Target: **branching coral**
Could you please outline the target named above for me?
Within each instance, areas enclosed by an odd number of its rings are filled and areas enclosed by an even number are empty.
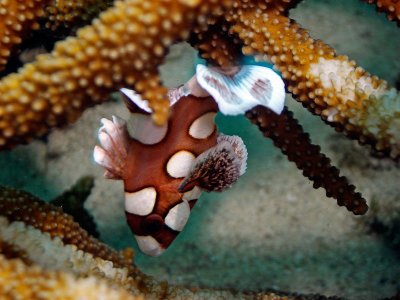
[[[45,13],[44,17],[45,21],[45,27],[50,28],[54,30],[60,27],[60,26],[65,27],[77,26],[77,25],[88,22],[99,14],[99,12],[103,11],[113,3],[113,0],[85,0],[81,1],[63,0],[52,0],[49,5],[45,6],[44,9]]]
[[[19,260],[7,260],[0,254],[0,292],[1,298],[6,300],[10,299],[30,299],[34,300],[39,299],[99,299],[99,297],[107,299],[124,299],[128,300],[139,299],[144,299],[141,297],[136,297],[123,290],[112,289],[104,282],[99,280],[95,277],[78,279],[67,273],[46,271],[36,266],[28,266]]]
[[[152,299],[267,299],[275,300],[286,299],[327,299],[322,296],[287,295],[275,292],[257,293],[240,293],[224,290],[198,289],[170,286],[164,282],[158,282],[140,272],[132,263],[132,254],[127,252],[119,254],[108,248],[110,255],[104,259],[104,256],[100,257],[101,251],[86,252],[80,245],[85,243],[85,239],[78,239],[68,242],[63,241],[61,232],[70,233],[76,236],[82,235],[83,230],[79,226],[71,227],[56,234],[47,227],[60,227],[63,223],[70,223],[71,217],[63,213],[58,209],[37,199],[25,192],[2,188],[2,196],[0,200],[0,204],[6,204],[0,211],[0,297],[6,299],[55,299],[75,299],[84,294],[86,299],[96,299],[100,296],[109,299],[141,299],[141,297]],[[50,217],[52,212],[60,218],[55,222],[47,222],[45,227],[38,226],[43,220],[41,212],[46,211]],[[100,242],[91,237],[87,237],[88,243],[99,245],[97,249],[104,247]],[[18,207],[23,220],[16,221],[13,212]],[[29,201],[21,206],[23,200]],[[115,257],[120,257],[116,262]]]
[[[314,182],[314,188],[322,187],[326,189],[326,196],[336,198],[339,205],[344,206],[349,210],[356,214],[364,214],[368,208],[360,193],[354,193],[355,186],[348,184],[347,178],[339,175],[339,170],[330,164],[330,160],[320,152],[320,147],[310,143],[308,134],[304,133],[301,127],[293,117],[292,113],[285,109],[281,115],[276,114],[267,108],[259,106],[247,112],[247,117],[258,126],[265,136],[271,138],[276,146],[280,148],[285,155],[287,155],[289,160],[295,162],[298,168],[303,171],[304,175]]]
[[[34,197],[30,194],[21,192],[17,190],[2,187],[0,190],[0,215],[4,216],[10,221],[24,221],[24,223],[49,234],[51,238],[58,237],[66,244],[76,244],[80,250],[90,253],[109,261],[113,261],[114,265],[121,266],[125,264],[119,255],[109,249],[106,245],[96,242],[96,240],[89,236],[85,230],[81,230],[78,224],[73,221],[72,217],[63,213],[61,209],[49,204],[41,203]]]
[[[0,146],[11,146],[47,132],[49,128],[74,121],[86,107],[106,100],[109,93],[121,87],[135,85],[136,90],[142,93],[154,110],[154,120],[158,123],[165,122],[169,105],[166,95],[167,90],[161,84],[157,69],[171,44],[188,36],[190,28],[195,21],[204,23],[208,14],[212,11],[222,13],[223,4],[212,4],[212,0],[202,2],[201,15],[195,15],[195,10],[199,8],[199,3],[190,1],[174,2],[159,1],[155,2],[129,1],[125,2],[117,2],[115,6],[101,15],[93,24],[78,31],[77,38],[71,38],[57,45],[52,54],[39,56],[37,62],[25,66],[19,73],[8,76],[0,82],[1,103],[0,110]]]
[[[7,60],[15,46],[21,43],[26,33],[33,29],[37,29],[39,26],[37,20],[45,14],[42,8],[45,1],[20,1],[6,0],[0,2],[0,71],[3,69],[7,62]]]
[[[271,138],[276,146],[286,155],[290,161],[294,161],[299,169],[303,171],[303,175],[313,181],[315,188],[322,187],[326,190],[327,196],[337,199],[339,205],[344,205],[349,210],[356,214],[364,214],[367,210],[366,202],[359,193],[354,192],[355,188],[353,185],[349,185],[347,180],[344,176],[339,176],[339,170],[330,164],[330,160],[324,154],[320,153],[320,147],[310,143],[308,134],[304,133],[291,112],[286,108],[281,116],[266,108],[259,107],[250,110],[245,114],[252,122],[258,126],[265,136]],[[227,40],[225,36],[216,30],[216,28],[222,28],[226,31],[229,26],[225,24],[219,26],[213,25],[208,27],[205,32],[199,31],[191,37],[190,41],[192,45],[198,49],[203,58],[214,64],[226,67],[233,64],[238,58],[239,54],[238,49],[238,39]],[[285,11],[281,6],[278,9],[274,8],[273,11]]]
[[[168,115],[166,89],[161,85],[157,68],[162,63],[170,45],[177,41],[184,40],[191,34],[207,59],[222,65],[229,65],[235,57],[230,48],[242,49],[245,54],[254,54],[263,59],[271,60],[281,72],[291,93],[311,111],[351,137],[374,146],[377,151],[396,159],[400,157],[399,118],[399,94],[385,82],[365,72],[346,57],[336,55],[333,49],[319,41],[315,41],[296,23],[287,17],[288,11],[300,1],[281,0],[269,1],[151,1],[126,0],[118,2],[91,25],[80,30],[75,38],[70,38],[56,46],[52,54],[40,56],[33,64],[28,64],[16,74],[9,75],[0,81],[0,149],[10,148],[47,133],[51,128],[71,123],[89,106],[105,101],[110,92],[124,86],[132,86],[148,100],[155,112],[153,116],[156,122],[163,123]],[[106,1],[80,1],[83,6],[71,7],[70,2],[55,1],[0,1],[0,69],[5,65],[13,50],[29,32],[44,23],[50,28],[55,29],[62,25],[68,25],[91,17],[110,3]],[[16,223],[21,213],[30,225],[49,233],[52,238],[60,234],[60,238],[66,238],[58,224],[63,228],[78,229],[58,213],[45,209],[31,208],[23,201],[18,203],[43,217],[50,218],[50,224],[43,218],[37,224],[30,219],[31,213],[17,212],[15,208],[9,210],[8,222]],[[386,11],[390,17],[398,20],[398,3],[393,1],[367,1]],[[17,192],[7,192],[8,198],[21,197]],[[84,249],[88,253],[92,243],[89,238]],[[78,236],[71,237],[71,243],[83,240]],[[9,251],[10,256],[18,256],[19,251]],[[114,260],[105,253],[104,261]]]
[[[86,23],[99,14],[99,12],[111,5],[112,1],[95,0],[77,1],[41,0],[17,1],[5,0],[0,2],[0,72],[5,67],[8,58],[16,48],[15,46],[19,44],[34,30],[41,28],[48,28],[52,30],[56,30],[64,26],[64,28],[81,25]]]
[[[215,24],[217,19],[226,19],[229,33],[237,35],[240,44],[244,44],[243,52],[247,54],[267,55],[280,70],[288,85],[288,89],[310,110],[353,138],[358,138],[360,142],[372,144],[377,151],[395,158],[399,157],[399,98],[397,90],[388,87],[386,82],[370,75],[344,56],[337,56],[332,48],[310,38],[305,30],[285,16],[288,10],[296,5],[299,1],[280,0],[271,2],[257,1],[246,2],[232,1],[212,2],[182,1],[170,3],[163,2],[151,4],[140,1],[118,2],[91,25],[79,31],[78,36],[57,45],[52,54],[39,57],[37,62],[28,65],[17,74],[8,76],[0,82],[1,102],[0,110],[2,135],[0,141],[3,147],[9,147],[45,133],[52,127],[74,121],[86,107],[105,100],[110,92],[124,86],[132,86],[147,99],[154,110],[154,120],[159,124],[165,122],[168,110],[166,90],[161,84],[157,69],[171,44],[187,37],[191,29],[200,32],[210,24]],[[221,40],[217,39],[203,45],[215,43]]]
[[[255,54],[266,53],[282,73],[283,77],[288,85],[288,90],[294,94],[302,103],[306,107],[315,114],[321,115],[324,120],[340,130],[344,130],[349,137],[357,138],[363,143],[368,143],[373,145],[378,152],[385,152],[395,159],[400,155],[400,146],[399,142],[400,130],[400,96],[394,88],[389,88],[386,82],[370,75],[345,56],[337,56],[332,48],[319,41],[315,41],[293,21],[281,14],[262,5],[245,4],[232,13],[228,20],[234,24],[231,28],[231,32],[239,35],[246,46],[243,50],[247,54]]]
[[[72,217],[64,213],[61,209],[40,200],[28,193],[9,188],[2,187],[0,191],[0,238],[3,242],[2,253],[23,253],[22,257],[27,261],[35,263],[52,270],[68,270],[81,276],[96,275],[103,277],[116,284],[134,289],[145,288],[152,283],[149,278],[132,265],[132,255],[127,252],[118,253],[94,238],[73,221]]]
[[[400,2],[396,0],[363,0],[365,1],[371,4],[373,4],[372,3],[376,5],[378,10],[386,13],[389,20],[397,21],[398,24],[400,24]]]

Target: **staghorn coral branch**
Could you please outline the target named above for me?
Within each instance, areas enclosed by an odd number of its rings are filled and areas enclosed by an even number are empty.
[[[0,202],[4,204],[0,210],[0,257],[0,298],[29,300],[36,299],[75,299],[80,292],[84,292],[86,297],[97,299],[99,295],[112,295],[118,299],[123,296],[143,297],[147,299],[255,299],[278,300],[303,299],[329,299],[319,295],[311,296],[273,292],[244,293],[225,290],[219,290],[198,288],[192,289],[184,287],[172,286],[165,282],[159,282],[141,273],[132,262],[132,254],[128,252],[123,253],[122,265],[117,267],[114,260],[109,260],[99,257],[99,252],[89,253],[79,245],[87,243],[102,244],[93,238],[73,240],[71,245],[60,239],[67,230],[73,235],[81,235],[82,229],[78,227],[68,228],[69,217],[56,208],[37,199],[27,193],[3,187],[3,192]],[[21,217],[17,220],[15,213],[18,209]],[[53,221],[49,222],[42,218],[48,218]],[[60,216],[54,222],[54,216]]]
[[[45,7],[45,27],[53,30],[57,30],[61,27],[69,27],[74,26],[74,27],[78,24],[86,23],[96,17],[102,11],[108,8],[113,4],[114,0],[82,0],[78,1],[70,0],[52,0],[50,4]]]
[[[224,7],[230,5],[231,1],[221,1],[217,3],[211,0],[201,2],[188,0],[174,1],[151,1],[128,0],[123,2],[116,2],[114,6],[105,12],[89,26],[78,31],[76,38],[70,38],[63,42],[58,43],[51,54],[39,56],[36,62],[27,65],[17,74],[12,74],[0,80],[0,149],[8,148],[46,133],[51,127],[60,126],[74,121],[86,107],[105,101],[110,93],[122,87],[134,85],[137,91],[142,93],[154,111],[153,118],[158,125],[164,123],[168,115],[169,103],[165,89],[160,83],[157,67],[161,64],[169,46],[176,41],[187,38],[190,29],[194,23],[201,24],[206,22],[206,17],[212,13],[222,15]]]
[[[265,136],[271,138],[276,146],[287,156],[289,160],[294,162],[299,169],[303,171],[303,175],[313,181],[313,188],[323,187],[326,191],[327,196],[337,199],[338,205],[344,206],[350,211],[357,215],[365,214],[368,208],[366,202],[358,192],[354,192],[355,188],[354,185],[349,184],[347,178],[343,176],[339,176],[339,170],[330,164],[330,159],[320,152],[320,147],[312,144],[308,134],[304,133],[302,128],[294,117],[292,113],[285,108],[281,115],[278,115],[266,107],[258,106],[245,113],[252,123],[256,124]]]
[[[157,67],[161,64],[169,46],[174,42],[186,38],[190,31],[205,32],[210,24],[217,24],[217,19],[223,15],[232,25],[229,32],[239,35],[246,46],[245,53],[266,53],[281,71],[288,84],[288,89],[298,97],[308,109],[317,114],[339,130],[344,130],[352,138],[358,138],[360,142],[372,144],[377,151],[395,158],[399,158],[399,95],[397,91],[388,87],[386,83],[370,75],[343,56],[336,56],[334,50],[319,41],[314,41],[295,23],[285,17],[289,9],[295,7],[300,1],[293,0],[257,1],[244,2],[227,0],[216,3],[212,1],[181,1],[153,3],[131,0],[117,3],[90,26],[80,31],[77,38],[71,38],[57,46],[51,55],[41,56],[35,63],[26,65],[19,73],[4,78],[0,83],[0,149],[6,149],[47,133],[50,128],[73,122],[85,108],[105,100],[110,92],[124,86],[132,86],[147,99],[154,110],[153,119],[159,124],[164,123],[168,115],[168,103],[165,89],[160,82]],[[203,39],[201,47],[211,54],[210,59],[229,48],[229,36],[223,38],[206,37],[209,41]],[[54,6],[52,11],[67,11],[83,12],[79,5],[74,8],[66,2],[51,2],[48,7]],[[96,0],[86,0],[83,5],[98,7]],[[226,22],[221,22],[222,29],[230,29]],[[224,11],[234,4],[230,14]],[[227,56],[224,63],[220,58],[220,63],[229,64]],[[222,48],[217,46],[222,40]],[[60,20],[69,19],[60,16]]]
[[[195,27],[189,39],[189,43],[199,51],[200,56],[208,61],[208,63],[225,67],[240,64],[239,60],[242,55],[241,50],[243,46],[240,39],[236,34],[229,33],[230,25],[225,21],[223,16],[218,19],[209,19],[206,26],[199,26]],[[296,7],[303,0],[277,0],[273,1],[264,1],[268,3],[259,0],[259,6],[264,9],[267,8],[280,14],[288,14],[289,10]]]
[[[77,249],[77,244],[64,244],[59,237],[52,237],[47,233],[34,228],[20,221],[12,222],[8,222],[5,218],[0,216],[0,239],[9,245],[5,250],[7,256],[21,254],[23,260],[29,264],[35,264],[52,271],[67,271],[80,276],[96,276],[105,279],[114,285],[127,288],[134,290],[144,285],[144,281],[147,277],[143,275],[136,269],[127,262],[121,267],[116,266],[112,261],[105,260],[90,253]]]
[[[375,4],[377,7],[378,11],[381,11],[386,13],[387,17],[390,21],[396,21],[399,26],[400,26],[400,2],[397,0],[362,0],[370,4]]]
[[[112,286],[107,282],[92,276],[84,278],[60,271],[49,271],[38,266],[29,266],[19,259],[6,260],[4,256],[0,255],[0,276],[1,280],[0,291],[0,296],[5,300],[12,300],[14,299],[27,300],[59,299],[70,300],[80,299],[95,300],[99,299],[116,300],[167,299],[236,299],[249,300],[253,299],[266,300],[322,300],[326,299],[339,300],[336,296],[327,298],[322,296],[316,295],[309,296],[292,294],[288,295],[273,292],[252,294],[248,293],[233,293],[226,291],[199,289],[191,291],[188,289],[178,289],[173,293],[158,294],[146,293],[135,295],[119,287]]]
[[[386,82],[371,75],[344,56],[337,56],[332,48],[319,41],[313,40],[306,31],[293,21],[276,11],[255,5],[249,4],[240,6],[232,11],[227,19],[232,25],[231,32],[238,35],[242,40],[245,46],[243,50],[245,54],[266,54],[281,72],[290,92],[306,107],[313,113],[321,116],[326,122],[339,130],[343,130],[352,138],[356,138],[362,143],[372,144],[376,151],[396,159],[400,158],[400,96],[397,90],[389,87]]]
[[[127,291],[110,287],[104,280],[100,280],[94,277],[84,278],[77,278],[70,274],[59,271],[47,271],[37,266],[28,266],[18,259],[6,260],[4,256],[0,255],[0,295],[3,300],[20,299],[25,300],[54,299],[63,299],[67,300],[82,299],[105,299],[116,300],[120,299],[129,300],[139,300],[144,297],[130,295]]]
[[[288,14],[289,10],[295,8],[296,8],[297,5],[303,1],[304,0],[276,0],[271,3],[268,2],[270,1],[264,1],[260,3],[266,2],[267,4],[263,6],[269,5],[268,6],[269,10],[270,9],[279,11],[281,13]]]
[[[108,247],[90,236],[85,230],[81,229],[78,223],[74,222],[72,217],[66,214],[59,208],[41,201],[29,193],[22,192],[12,188],[0,187],[0,216],[6,217],[9,222],[20,221],[24,221],[24,223],[49,234],[53,238],[58,237],[62,240],[64,244],[72,244],[77,245],[78,249],[112,262],[117,266],[124,266],[126,261]]]
[[[227,67],[239,64],[238,60],[242,56],[241,51],[241,47],[237,38],[228,35],[227,32],[229,28],[227,24],[220,20],[214,22],[215,23],[204,28],[195,28],[189,39],[189,43],[199,51],[199,55],[209,63],[213,65],[217,65],[223,67]]]
[[[109,0],[94,0],[74,1],[68,0],[64,1],[52,0],[31,0],[25,1],[19,0],[15,1],[9,0],[0,1],[0,72],[4,69],[8,59],[17,48],[17,45],[34,30],[42,28],[47,28],[54,31],[63,28],[76,28],[90,21],[102,11],[111,5],[113,1]]]
[[[7,63],[8,58],[11,54],[16,45],[20,44],[25,35],[32,30],[40,28],[38,21],[44,14],[44,6],[51,1],[49,0],[31,0],[27,1],[19,0],[4,0],[0,2],[0,71],[2,71]]]
[[[303,175],[314,182],[314,188],[323,187],[326,191],[326,196],[335,198],[340,206],[344,206],[355,214],[364,214],[368,208],[366,202],[359,193],[354,192],[355,187],[349,184],[347,178],[339,175],[339,170],[330,164],[330,159],[320,152],[320,147],[312,144],[309,138],[308,134],[304,133],[302,128],[293,115],[286,107],[280,116],[276,114],[267,108],[259,106],[247,112],[246,115],[252,122],[258,126],[265,136],[271,138],[276,146],[287,156],[289,160],[295,162],[298,168],[303,171]],[[199,49],[202,56],[210,62],[222,66],[228,65],[237,59],[239,55],[237,50],[238,45],[226,40],[225,36],[212,25],[204,32],[199,32],[196,36],[191,39],[192,44]]]
[[[29,193],[10,188],[0,187],[0,242],[0,253],[20,253],[25,262],[32,262],[53,270],[61,270],[66,267],[71,272],[81,276],[96,275],[106,278],[113,283],[135,290],[146,290],[157,284],[132,264],[133,254],[129,249],[118,253],[90,235],[77,224],[73,220],[71,216],[63,213],[61,209],[40,200]]]

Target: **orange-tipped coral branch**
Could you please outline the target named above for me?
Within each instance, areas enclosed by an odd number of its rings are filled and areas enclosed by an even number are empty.
[[[91,25],[79,31],[77,38],[71,38],[59,44],[51,54],[42,56],[35,62],[27,65],[17,74],[8,76],[0,82],[0,149],[9,148],[47,133],[50,128],[73,122],[86,107],[105,101],[110,92],[124,86],[133,87],[147,99],[154,112],[153,119],[159,124],[164,123],[168,115],[168,102],[165,89],[162,85],[157,70],[172,43],[186,39],[190,32],[199,35],[199,48],[210,53],[209,59],[217,58],[219,53],[229,48],[228,35],[220,50],[217,45],[222,39],[201,36],[209,25],[220,26],[234,34],[243,45],[245,54],[267,55],[282,73],[289,90],[310,110],[338,129],[343,130],[351,137],[374,146],[375,150],[396,159],[400,156],[399,93],[384,81],[370,75],[343,56],[337,56],[332,48],[309,37],[306,31],[285,16],[289,10],[301,2],[296,0],[256,1],[202,1],[148,2],[132,1],[118,2]],[[77,16],[83,17],[84,13],[81,6],[72,6],[66,2],[57,2],[51,10],[51,3],[47,8],[60,16],[59,20],[75,20]],[[109,3],[95,0],[87,0],[83,5],[88,8],[93,6],[98,8]],[[217,63],[229,64],[227,57]],[[63,12],[68,15],[76,17],[62,17]],[[10,49],[2,51],[8,56]],[[19,41],[22,35],[17,35]]]
[[[23,1],[21,0],[16,1],[6,0],[0,2],[0,72],[4,69],[8,59],[27,35],[28,36],[33,31],[43,27],[53,30],[57,30],[61,27],[72,27],[76,28],[89,22],[103,10],[110,6],[113,1],[107,0],[64,1],[36,0]]]
[[[59,237],[64,244],[71,244],[76,245],[78,249],[112,262],[116,266],[124,266],[125,262],[119,255],[104,244],[100,243],[89,235],[86,231],[80,228],[79,224],[75,222],[71,216],[66,214],[59,208],[47,203],[41,201],[35,197],[28,193],[23,192],[10,188],[0,187],[0,216],[6,217],[9,222],[23,221],[27,225],[31,226],[41,231],[49,234],[51,238]]]
[[[146,98],[154,112],[153,117],[156,123],[163,124],[168,116],[169,102],[166,94],[168,90],[161,85],[157,68],[162,62],[170,44],[187,37],[193,24],[206,22],[206,16],[212,13],[221,14],[226,1],[221,4],[210,0],[201,2],[201,9],[199,14],[200,3],[196,1],[155,1],[151,2],[135,1],[116,2],[114,7],[103,13],[93,24],[78,31],[77,37],[58,43],[51,54],[39,56],[36,62],[27,65],[18,73],[5,77],[0,83],[0,148],[6,148],[24,142],[48,132],[49,128],[73,122],[82,112],[87,107],[106,100],[109,93],[122,87],[132,86]]]
[[[363,0],[371,4],[375,4],[376,5],[378,10],[386,13],[387,16],[390,21],[396,21],[399,26],[400,24],[400,2],[397,0]]]
[[[0,298],[9,300],[17,298],[22,300],[43,299],[75,299],[82,295],[87,299],[98,299],[99,295],[108,299],[142,299],[137,297],[143,297],[150,299],[269,299],[279,300],[290,299],[327,299],[322,296],[310,296],[269,292],[250,293],[232,292],[228,290],[218,290],[197,288],[193,289],[171,286],[164,282],[159,282],[143,274],[132,262],[132,255],[129,251],[119,254],[110,249],[115,254],[108,257],[99,257],[100,251],[89,253],[82,245],[89,243],[102,245],[99,241],[89,236],[83,239],[78,238],[67,243],[61,240],[67,234],[81,236],[83,231],[78,225],[73,227],[66,225],[71,223],[71,217],[63,213],[58,209],[37,199],[28,193],[3,187],[0,200],[3,204],[0,215]],[[121,256],[121,265],[116,267],[114,255]],[[23,218],[17,218],[15,213],[18,209]]]
[[[224,67],[229,67],[238,64],[238,59],[241,55],[241,51],[239,43],[239,40],[226,34],[229,28],[228,24],[222,23],[218,23],[216,24],[212,24],[205,28],[196,28],[189,39],[190,44],[198,50],[201,57],[213,65]]]
[[[81,0],[79,1],[65,0],[63,1],[52,1],[52,3],[45,8],[45,17],[46,21],[45,26],[53,30],[57,29],[62,26],[67,27],[75,26],[80,23],[86,23],[98,15],[102,11],[109,7],[113,2],[113,0]]]
[[[63,299],[67,300],[82,299],[93,300],[102,298],[106,299],[121,300],[137,300],[144,299],[140,296],[134,296],[123,290],[110,287],[104,280],[100,280],[94,277],[86,278],[78,278],[68,273],[43,270],[37,266],[28,266],[18,259],[11,260],[7,260],[0,254],[0,275],[1,279],[0,292],[0,297],[5,300],[18,299],[26,300],[53,299]]]
[[[293,21],[274,10],[270,10],[265,6],[247,3],[233,10],[227,19],[232,25],[231,32],[238,35],[245,45],[243,50],[245,54],[267,55],[266,59],[270,59],[282,74],[288,89],[306,107],[315,114],[320,115],[326,122],[340,130],[344,130],[350,137],[359,139],[361,143],[371,144],[377,151],[390,156],[395,159],[400,158],[400,96],[397,90],[389,87],[386,82],[371,75],[344,56],[337,56],[332,48],[320,41],[313,40],[306,31]]]
[[[11,0],[5,0],[0,2],[0,71],[3,69],[7,62],[8,58],[16,45],[20,44],[26,33],[34,29],[40,28],[38,21],[40,17],[44,15],[43,7],[51,0],[44,1],[32,0],[28,1],[18,0],[19,1]]]

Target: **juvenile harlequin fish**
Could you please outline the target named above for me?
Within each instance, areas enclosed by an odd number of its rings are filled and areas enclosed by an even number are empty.
[[[182,230],[187,222],[191,211],[202,191],[221,191],[231,186],[246,171],[247,150],[241,138],[237,136],[229,136],[218,133],[214,120],[218,111],[230,115],[240,114],[257,105],[264,105],[279,114],[283,109],[285,93],[283,83],[280,77],[270,69],[258,66],[248,66],[229,68],[209,68],[198,64],[196,71],[196,75],[184,85],[169,92],[171,104],[171,116],[167,124],[161,127],[154,125],[151,119],[151,111],[146,102],[132,90],[121,89],[126,104],[131,114],[128,122],[114,116],[110,120],[102,118],[98,136],[101,146],[94,147],[94,160],[106,169],[104,177],[123,180],[125,193],[125,210],[127,221],[142,252],[152,256],[157,256],[163,253]]]

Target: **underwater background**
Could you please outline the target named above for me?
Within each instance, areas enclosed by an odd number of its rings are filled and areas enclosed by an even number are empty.
[[[26,146],[20,146],[11,151],[0,153],[0,184],[26,190],[43,199],[50,200],[69,188],[81,177],[89,175],[95,178],[95,184],[84,207],[93,215],[102,241],[115,248],[134,247],[137,251],[134,259],[143,272],[169,282],[191,286],[230,288],[244,290],[274,289],[288,292],[311,293],[355,299],[377,299],[392,296],[400,291],[400,170],[398,164],[389,160],[372,158],[367,151],[326,125],[317,117],[312,116],[287,94],[287,104],[310,135],[313,142],[321,146],[322,150],[367,199],[370,209],[365,216],[357,217],[337,205],[335,200],[326,197],[323,189],[315,190],[307,179],[245,117],[217,117],[218,128],[222,133],[242,136],[249,153],[247,172],[231,189],[222,193],[203,194],[192,211],[188,224],[164,255],[156,258],[146,256],[138,251],[133,236],[125,222],[122,182],[102,179],[103,170],[94,163],[92,155],[101,118],[117,115],[127,120],[128,113],[122,101],[116,96],[106,103],[87,110],[75,124],[66,128],[52,131],[45,140],[37,140]],[[306,0],[289,15],[309,30],[312,37],[322,39],[336,49],[338,53],[347,55],[368,71],[386,80],[393,85],[400,84],[400,35],[395,23],[388,22],[383,14],[376,13],[375,8],[358,1],[335,0],[329,1]],[[172,49],[167,62],[162,68],[163,78],[168,86],[173,87],[185,82],[193,75],[197,57],[196,52],[186,44],[179,44]]]

